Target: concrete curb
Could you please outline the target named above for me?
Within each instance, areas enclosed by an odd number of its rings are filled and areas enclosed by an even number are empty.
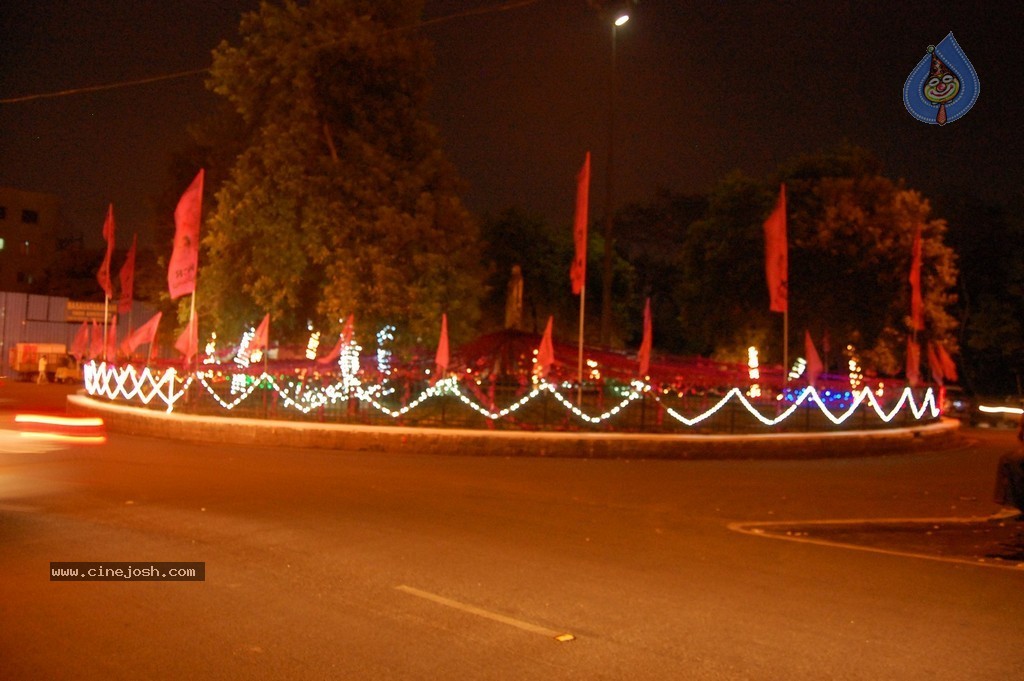
[[[960,423],[952,418],[918,427],[879,430],[818,433],[739,435],[674,435],[622,433],[600,433],[532,432],[304,423],[253,419],[173,414],[110,403],[83,395],[68,396],[69,414],[102,416],[109,431],[199,443],[330,449],[379,452],[507,456],[656,459],[806,459],[877,455],[886,453],[920,451],[948,446],[955,442]]]

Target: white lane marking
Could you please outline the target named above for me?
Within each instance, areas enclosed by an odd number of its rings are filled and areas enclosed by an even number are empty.
[[[522,630],[542,635],[562,642],[574,640],[574,635],[558,631],[489,611],[478,607],[405,585],[398,585],[395,589],[436,603],[495,621],[516,627]]]
[[[800,543],[883,554],[892,556],[916,558],[948,563],[1013,570],[1018,571],[1024,570],[1024,562],[1015,564],[998,563],[952,557],[934,555],[859,545],[809,537],[767,533],[766,529],[778,527],[825,526],[829,525],[836,526],[862,524],[918,523],[922,524],[949,523],[970,523],[1001,519],[1018,515],[1014,512],[1002,511],[993,515],[984,517],[908,518],[875,518],[855,519],[770,521],[760,522],[732,522],[726,526],[730,530],[757,537],[785,540]]]

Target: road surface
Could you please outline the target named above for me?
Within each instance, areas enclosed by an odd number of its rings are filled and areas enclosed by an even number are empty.
[[[729,524],[789,520],[990,515],[997,510],[991,499],[996,457],[1013,444],[1010,431],[970,431],[962,447],[926,454],[812,461],[656,461],[490,458],[453,450],[449,456],[202,446],[109,434],[105,445],[78,446],[19,438],[10,401],[0,406],[0,503],[0,679],[815,679],[1024,679],[1024,572],[775,540],[729,530]],[[194,561],[206,563],[204,582],[50,581],[50,561]]]

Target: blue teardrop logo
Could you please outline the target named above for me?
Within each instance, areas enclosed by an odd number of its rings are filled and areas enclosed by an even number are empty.
[[[928,47],[927,52],[907,78],[903,91],[903,99],[908,112],[918,120],[924,123],[942,125],[955,121],[967,113],[977,100],[980,90],[980,82],[973,66],[950,32],[939,44]]]

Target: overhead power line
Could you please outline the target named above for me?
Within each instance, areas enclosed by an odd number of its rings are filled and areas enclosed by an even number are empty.
[[[0,104],[9,104],[81,94],[137,86],[162,81],[184,78],[205,73],[209,71],[208,67],[137,79],[76,88],[53,92],[33,94],[0,99]],[[480,7],[423,21],[415,26],[421,28],[432,26],[458,19],[516,9],[537,3],[541,0],[511,0],[497,5]]]
[[[4,99],[0,99],[0,104],[7,104],[79,94],[133,86],[162,81],[182,78],[207,72],[209,68],[202,68],[133,80],[77,88],[55,92],[34,94]]]

